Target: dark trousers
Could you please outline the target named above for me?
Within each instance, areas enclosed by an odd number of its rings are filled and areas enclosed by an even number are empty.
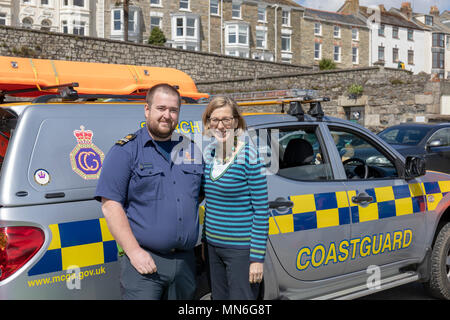
[[[160,254],[149,251],[156,265],[157,269],[157,273],[142,275],[133,267],[129,259],[126,255],[119,257],[120,269],[120,279],[122,299],[127,300],[190,300],[194,298],[196,287],[196,264],[194,250],[177,252],[166,254]]]
[[[212,245],[208,244],[208,249],[211,285],[212,300],[255,300],[258,296],[259,284],[250,284],[249,279],[249,268],[250,264],[249,257],[249,250],[232,249],[216,247]]]

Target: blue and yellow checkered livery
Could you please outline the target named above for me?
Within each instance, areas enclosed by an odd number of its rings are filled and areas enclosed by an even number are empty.
[[[116,243],[113,238],[107,227],[105,218],[97,219],[63,223],[50,225],[49,227],[52,233],[52,239],[47,251],[41,259],[29,270],[28,275],[31,276],[53,272],[68,270],[71,266],[84,267],[96,265],[117,261],[117,248]]]
[[[357,194],[356,190],[290,196],[289,198],[294,204],[290,211],[279,215],[276,210],[272,210],[273,217],[269,218],[269,235],[289,233],[298,231],[340,226],[352,223],[360,223],[392,217],[405,215],[434,210],[441,200],[450,190],[450,181],[440,181],[421,183],[365,189],[365,192],[372,197],[373,201],[363,208],[350,200]],[[433,195],[434,201],[429,201],[429,195]]]

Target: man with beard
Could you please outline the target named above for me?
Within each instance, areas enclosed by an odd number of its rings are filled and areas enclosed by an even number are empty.
[[[105,158],[96,191],[96,199],[102,202],[102,210],[109,229],[119,247],[120,280],[122,299],[192,299],[195,291],[195,257],[193,249],[198,239],[198,204],[200,187],[203,170],[202,162],[195,163],[190,155],[201,154],[192,142],[182,143],[182,136],[173,133],[178,123],[181,101],[178,91],[168,84],[160,84],[151,88],[147,93],[145,109],[146,126],[118,141],[111,149]],[[185,155],[188,155],[188,161],[176,161]]]

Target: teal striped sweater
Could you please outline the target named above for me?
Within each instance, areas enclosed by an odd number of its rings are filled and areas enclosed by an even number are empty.
[[[209,146],[205,153],[205,168],[203,182],[206,203],[205,208],[205,218],[203,228],[203,235],[209,244],[220,247],[242,249],[250,249],[250,262],[264,262],[268,232],[268,217],[269,219],[266,175],[264,175],[264,163],[259,157],[254,147],[246,143],[240,150],[227,170],[221,175],[215,179],[211,176],[215,150],[214,145]]]

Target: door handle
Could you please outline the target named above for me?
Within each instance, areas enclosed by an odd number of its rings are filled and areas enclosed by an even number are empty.
[[[288,200],[284,199],[286,198],[278,197],[280,198],[277,198],[273,201],[269,201],[268,204],[270,209],[285,210],[289,208],[292,208],[294,204],[292,201]]]
[[[373,201],[373,197],[364,192],[362,192],[357,195],[358,196],[353,196],[351,199],[353,203],[359,204],[364,203],[369,203]]]

